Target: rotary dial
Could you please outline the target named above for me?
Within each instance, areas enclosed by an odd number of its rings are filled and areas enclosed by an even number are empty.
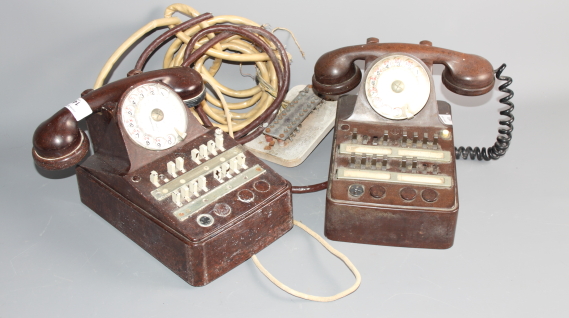
[[[412,57],[404,55],[391,55],[376,62],[371,68],[366,78],[365,87],[366,96],[370,104],[377,113],[384,117],[397,120],[412,118],[423,109],[430,95],[430,81],[428,73],[422,65]]]
[[[181,99],[172,89],[165,85],[157,82],[148,82],[132,87],[126,91],[121,100],[120,107],[122,126],[130,138],[137,144],[149,150],[160,150],[167,149],[177,144],[186,137],[187,123],[187,114],[186,107]]]

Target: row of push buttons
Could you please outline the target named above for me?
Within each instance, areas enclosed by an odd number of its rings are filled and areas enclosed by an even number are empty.
[[[399,192],[402,199],[406,201],[412,201],[416,198],[417,194],[417,190],[409,187],[403,187]],[[375,185],[370,187],[369,192],[370,196],[376,199],[381,199],[385,197],[386,191],[385,187],[379,185]],[[421,192],[421,198],[426,202],[430,203],[435,202],[438,198],[438,191],[431,189],[426,189]],[[364,186],[360,184],[352,184],[348,189],[349,195],[353,197],[359,197],[364,194]]]
[[[228,204],[224,203],[216,203],[213,208],[211,213],[221,217],[225,217],[229,215],[232,209]],[[247,203],[254,201],[255,196],[254,192],[248,189],[242,189],[237,194],[237,199],[242,202]],[[214,224],[214,219],[212,215],[207,213],[205,214],[201,214],[196,217],[196,220],[199,225],[203,227],[208,227]],[[253,185],[253,189],[261,193],[269,191],[270,185],[267,181],[263,180],[258,180]]]
[[[431,141],[428,133],[423,133],[423,138],[421,139],[418,133],[414,131],[412,139],[408,134],[407,131],[403,131],[402,137],[400,139],[401,147],[425,148],[439,149],[439,133],[433,133],[433,140]],[[359,135],[356,128],[354,128],[351,134],[351,140],[352,144],[358,144],[361,139],[361,144],[367,145],[371,140],[371,144],[376,146],[381,145],[386,146],[391,143],[395,146],[398,144],[397,139],[390,142],[390,139],[388,130],[384,130],[384,134],[380,137],[376,136],[371,137],[367,135]],[[448,130],[444,130],[442,133],[443,139],[447,139],[449,134]],[[349,130],[349,125],[345,124],[340,127],[341,130]]]

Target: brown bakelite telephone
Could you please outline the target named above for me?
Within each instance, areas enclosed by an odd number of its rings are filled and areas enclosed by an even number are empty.
[[[495,86],[494,71],[490,63],[482,57],[435,47],[427,40],[418,44],[382,43],[371,37],[366,44],[342,48],[324,54],[316,63],[313,80],[313,88],[322,95],[341,95],[354,89],[362,80],[361,70],[353,63],[357,60],[365,60],[364,80],[357,95],[344,95],[339,98],[327,191],[325,226],[325,235],[332,240],[381,245],[428,248],[449,248],[453,244],[456,226],[458,207],[455,160],[461,157],[482,160],[498,159],[505,154],[511,139],[513,116],[512,91],[506,88],[511,82],[511,78],[500,76],[505,66],[496,71],[496,78],[507,81],[499,90],[510,94],[499,101],[509,106],[502,114],[509,118],[500,122],[499,136],[495,144],[489,148],[455,148],[450,104],[436,100],[432,74],[432,64],[441,64],[445,66],[442,76],[443,83],[450,91],[463,95],[472,96],[485,94]]]
[[[163,42],[179,33],[211,18],[211,14],[206,13],[173,27],[157,38],[145,49],[129,77],[83,93],[81,98],[68,105],[38,127],[33,138],[33,159],[41,168],[52,170],[66,169],[80,163],[76,170],[82,202],[194,287],[206,285],[250,258],[268,278],[280,288],[298,297],[316,301],[332,301],[348,295],[357,289],[361,281],[360,274],[349,260],[292,217],[292,193],[316,192],[321,187],[295,187],[241,145],[262,134],[264,123],[273,121],[287,92],[290,78],[290,69],[285,48],[271,32],[257,26],[212,25],[196,32],[185,47],[184,60],[180,67],[148,72],[141,71],[147,59]],[[230,137],[219,128],[214,127],[202,109],[206,95],[203,79],[211,81],[211,74],[202,76],[192,68],[213,47],[222,41],[237,36],[245,38],[268,57],[272,64],[277,92],[264,112]],[[321,242],[329,251],[345,262],[356,278],[354,285],[335,296],[319,297],[297,292],[280,283],[261,264],[254,255],[289,231],[295,223]],[[87,134],[78,128],[78,121],[85,117],[95,153],[82,163],[89,149]],[[214,34],[209,40],[195,49],[196,42]],[[182,5],[172,5],[180,10],[190,10]],[[191,111],[192,107],[201,122]]]
[[[248,259],[292,228],[292,196],[290,183],[250,153],[240,144],[216,127],[204,128],[187,108],[202,102],[205,94],[202,77],[188,66],[137,74],[85,93],[82,98],[64,108],[39,126],[34,134],[33,158],[39,166],[52,170],[63,169],[79,163],[88,151],[89,145],[86,134],[78,128],[77,121],[86,116],[95,154],[76,167],[81,201],[168,267],[191,285],[200,286],[207,284]]]

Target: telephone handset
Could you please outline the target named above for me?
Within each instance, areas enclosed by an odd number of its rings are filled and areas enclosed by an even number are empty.
[[[92,113],[100,113],[103,109],[116,114],[116,105],[126,89],[141,82],[160,82],[176,92],[188,106],[194,106],[203,100],[205,92],[203,83],[200,74],[189,68],[173,68],[148,72],[122,79],[104,86],[96,90],[89,90],[84,92],[81,98],[65,107],[41,124],[36,130],[33,137],[33,159],[41,167],[48,170],[58,170],[71,167],[80,162],[87,153],[89,148],[89,142],[87,136],[78,126],[78,121]],[[98,131],[92,130],[91,136],[97,138]]]
[[[314,90],[325,95],[338,95],[348,92],[357,86],[362,79],[359,68],[354,64],[354,60],[365,60],[364,80],[357,95],[345,95],[339,98],[327,191],[325,226],[325,235],[332,240],[381,245],[428,248],[449,248],[453,245],[458,211],[458,196],[456,179],[455,149],[450,104],[436,100],[432,74],[432,64],[446,65],[442,75],[443,84],[450,90],[461,95],[474,96],[489,92],[494,86],[494,72],[490,63],[482,57],[433,47],[429,41],[423,41],[419,44],[388,43],[380,44],[376,38],[369,38],[367,44],[337,49],[323,55],[316,63],[313,81]],[[503,155],[509,144],[511,130],[502,129],[496,143],[485,156]],[[511,120],[499,122],[511,128],[513,104],[507,113]],[[510,95],[504,101],[509,103]]]
[[[88,151],[88,141],[85,133],[77,127],[77,121],[86,116],[87,124],[95,153],[75,168],[82,202],[143,248],[191,285],[204,286],[248,259],[291,229],[293,225],[291,184],[220,129],[203,127],[188,109],[204,100],[204,85],[200,75],[189,67],[177,67],[134,75],[85,93],[82,98],[63,109],[39,126],[34,135],[33,157],[40,167],[53,170],[63,169],[77,164]]]
[[[485,59],[476,55],[462,53],[432,46],[431,41],[423,41],[419,44],[395,43],[381,43],[375,38],[369,38],[367,44],[341,48],[324,54],[316,63],[313,80],[314,90],[327,95],[340,95],[348,92],[357,86],[361,80],[361,73],[358,66],[353,63],[357,60],[365,60],[367,64],[386,54],[398,52],[406,52],[421,60],[430,68],[435,64],[441,64],[445,66],[442,76],[443,84],[451,91],[461,95],[472,96],[481,95],[490,91],[494,85],[494,72],[490,63]]]

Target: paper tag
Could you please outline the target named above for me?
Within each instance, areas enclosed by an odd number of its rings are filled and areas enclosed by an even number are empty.
[[[77,121],[79,121],[84,118],[88,116],[93,112],[91,108],[87,102],[82,98],[80,98],[75,101],[71,103],[66,106],[65,107],[70,110],[73,115]]]
[[[452,118],[450,114],[439,114],[440,121],[444,124],[447,125],[452,125]]]

